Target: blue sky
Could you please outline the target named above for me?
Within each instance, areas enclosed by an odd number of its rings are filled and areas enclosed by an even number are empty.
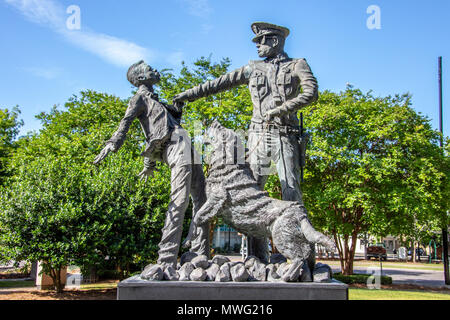
[[[438,102],[437,57],[444,56],[444,134],[449,137],[450,42],[448,41],[450,0],[421,1],[391,0],[327,0],[307,1],[299,0],[273,1],[263,0],[229,1],[213,0],[138,0],[122,1],[88,0],[0,0],[0,38],[2,42],[0,53],[0,108],[10,108],[19,104],[25,124],[21,133],[40,129],[40,123],[33,118],[38,112],[49,111],[54,104],[63,105],[69,97],[86,88],[127,98],[131,93],[131,86],[125,78],[128,65],[142,58],[158,69],[169,68],[178,70],[182,60],[191,65],[198,57],[211,55],[214,62],[228,56],[232,61],[232,68],[236,68],[258,58],[252,39],[251,22],[266,21],[288,27],[292,31],[286,42],[286,51],[291,57],[307,59],[323,90],[342,91],[348,82],[365,91],[372,89],[375,95],[382,96],[408,92],[412,94],[414,108],[431,119],[434,128],[438,129]],[[381,29],[369,30],[365,24],[370,15],[366,12],[369,5],[377,5],[381,11]],[[65,10],[73,4],[80,8],[80,30],[68,30],[66,20],[72,15]]]

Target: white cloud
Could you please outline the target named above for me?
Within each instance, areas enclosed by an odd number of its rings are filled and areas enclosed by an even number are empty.
[[[108,62],[121,67],[127,66],[141,59],[150,60],[154,58],[154,54],[150,50],[140,46],[132,42],[107,35],[90,31],[82,26],[82,30],[75,30],[71,31],[66,28],[66,14],[64,8],[58,3],[53,0],[4,0],[6,3],[15,8],[23,15],[32,22],[46,26],[63,36],[66,40],[75,45],[98,56]]]
[[[187,5],[188,9],[188,13],[192,15],[204,18],[208,17],[211,13],[212,9],[210,5],[209,0],[182,0],[183,3]]]
[[[149,50],[131,42],[104,34],[82,31],[64,31],[67,40],[87,51],[92,53],[113,64],[124,67],[128,66],[142,59],[149,61],[153,60],[153,55]]]

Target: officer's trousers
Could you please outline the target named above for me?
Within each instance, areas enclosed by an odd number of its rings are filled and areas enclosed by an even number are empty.
[[[300,186],[300,153],[298,139],[296,133],[287,133],[285,129],[284,132],[273,126],[269,126],[262,124],[252,124],[250,128],[247,149],[249,150],[248,159],[253,174],[259,186],[263,189],[267,181],[268,176],[277,172],[280,180],[282,191],[282,199],[289,201],[296,201],[303,204],[302,194]],[[267,260],[269,255],[268,250],[267,239],[259,239],[253,238],[249,240],[249,255],[255,255],[261,259]],[[272,161],[275,164],[274,168]]]

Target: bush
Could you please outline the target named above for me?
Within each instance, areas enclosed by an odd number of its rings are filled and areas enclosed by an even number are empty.
[[[369,274],[359,274],[347,275],[343,275],[340,273],[334,273],[333,276],[334,279],[342,282],[348,284],[366,284],[368,279],[371,275]],[[384,285],[391,285],[392,283],[392,278],[388,276],[381,276],[381,284]]]

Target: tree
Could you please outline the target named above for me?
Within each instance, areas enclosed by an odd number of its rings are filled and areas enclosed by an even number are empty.
[[[8,174],[8,168],[9,162],[13,152],[16,147],[16,142],[15,140],[19,132],[20,127],[23,125],[23,121],[19,120],[18,118],[20,111],[18,107],[14,107],[10,112],[8,109],[0,109],[0,186],[3,184],[4,180]]]
[[[187,104],[183,110],[183,123],[186,129],[194,136],[194,124],[196,121],[201,123],[203,128],[207,128],[214,120],[219,120],[225,127],[235,130],[246,130],[250,122],[252,114],[252,104],[250,94],[248,88],[244,85],[218,94],[196,100]],[[228,58],[224,58],[218,63],[211,62],[211,57],[207,58],[203,57],[194,62],[194,66],[191,70],[183,61],[180,77],[175,75],[169,70],[163,70],[159,90],[160,95],[163,100],[171,102],[174,95],[200,84],[204,83],[205,81],[214,79],[228,72],[229,66],[232,64]]]
[[[115,130],[127,106],[127,102],[113,96],[84,90],[79,97],[73,96],[62,111],[55,107],[50,113],[42,113],[37,117],[43,122],[43,129],[18,141],[19,147],[11,161],[11,167],[15,172],[2,192],[0,200],[0,243],[2,259],[43,261],[44,271],[51,275],[59,274],[57,270],[72,263],[81,266],[83,271],[92,266],[103,267],[107,263],[116,265],[126,276],[134,265],[139,268],[156,257],[157,245],[160,239],[170,192],[169,173],[163,166],[147,184],[139,180],[137,175],[143,166],[140,154],[143,139],[138,124],[134,123],[127,140],[122,149],[97,169],[91,162]],[[62,289],[55,275],[54,283],[57,290]]]
[[[338,246],[342,272],[346,274],[352,274],[356,242],[358,235],[368,232],[375,235],[398,234],[411,234],[413,224],[426,225],[431,230],[435,229],[440,223],[438,212],[448,206],[444,188],[448,183],[448,156],[443,156],[438,147],[439,134],[433,130],[428,119],[417,113],[411,108],[411,100],[409,95],[380,98],[376,98],[370,93],[364,94],[359,90],[348,87],[346,91],[337,94],[326,91],[321,94],[317,103],[305,109],[305,125],[312,133],[312,142],[308,151],[307,167],[305,176],[304,195],[305,204],[310,210],[313,222],[327,232],[333,235]]]

